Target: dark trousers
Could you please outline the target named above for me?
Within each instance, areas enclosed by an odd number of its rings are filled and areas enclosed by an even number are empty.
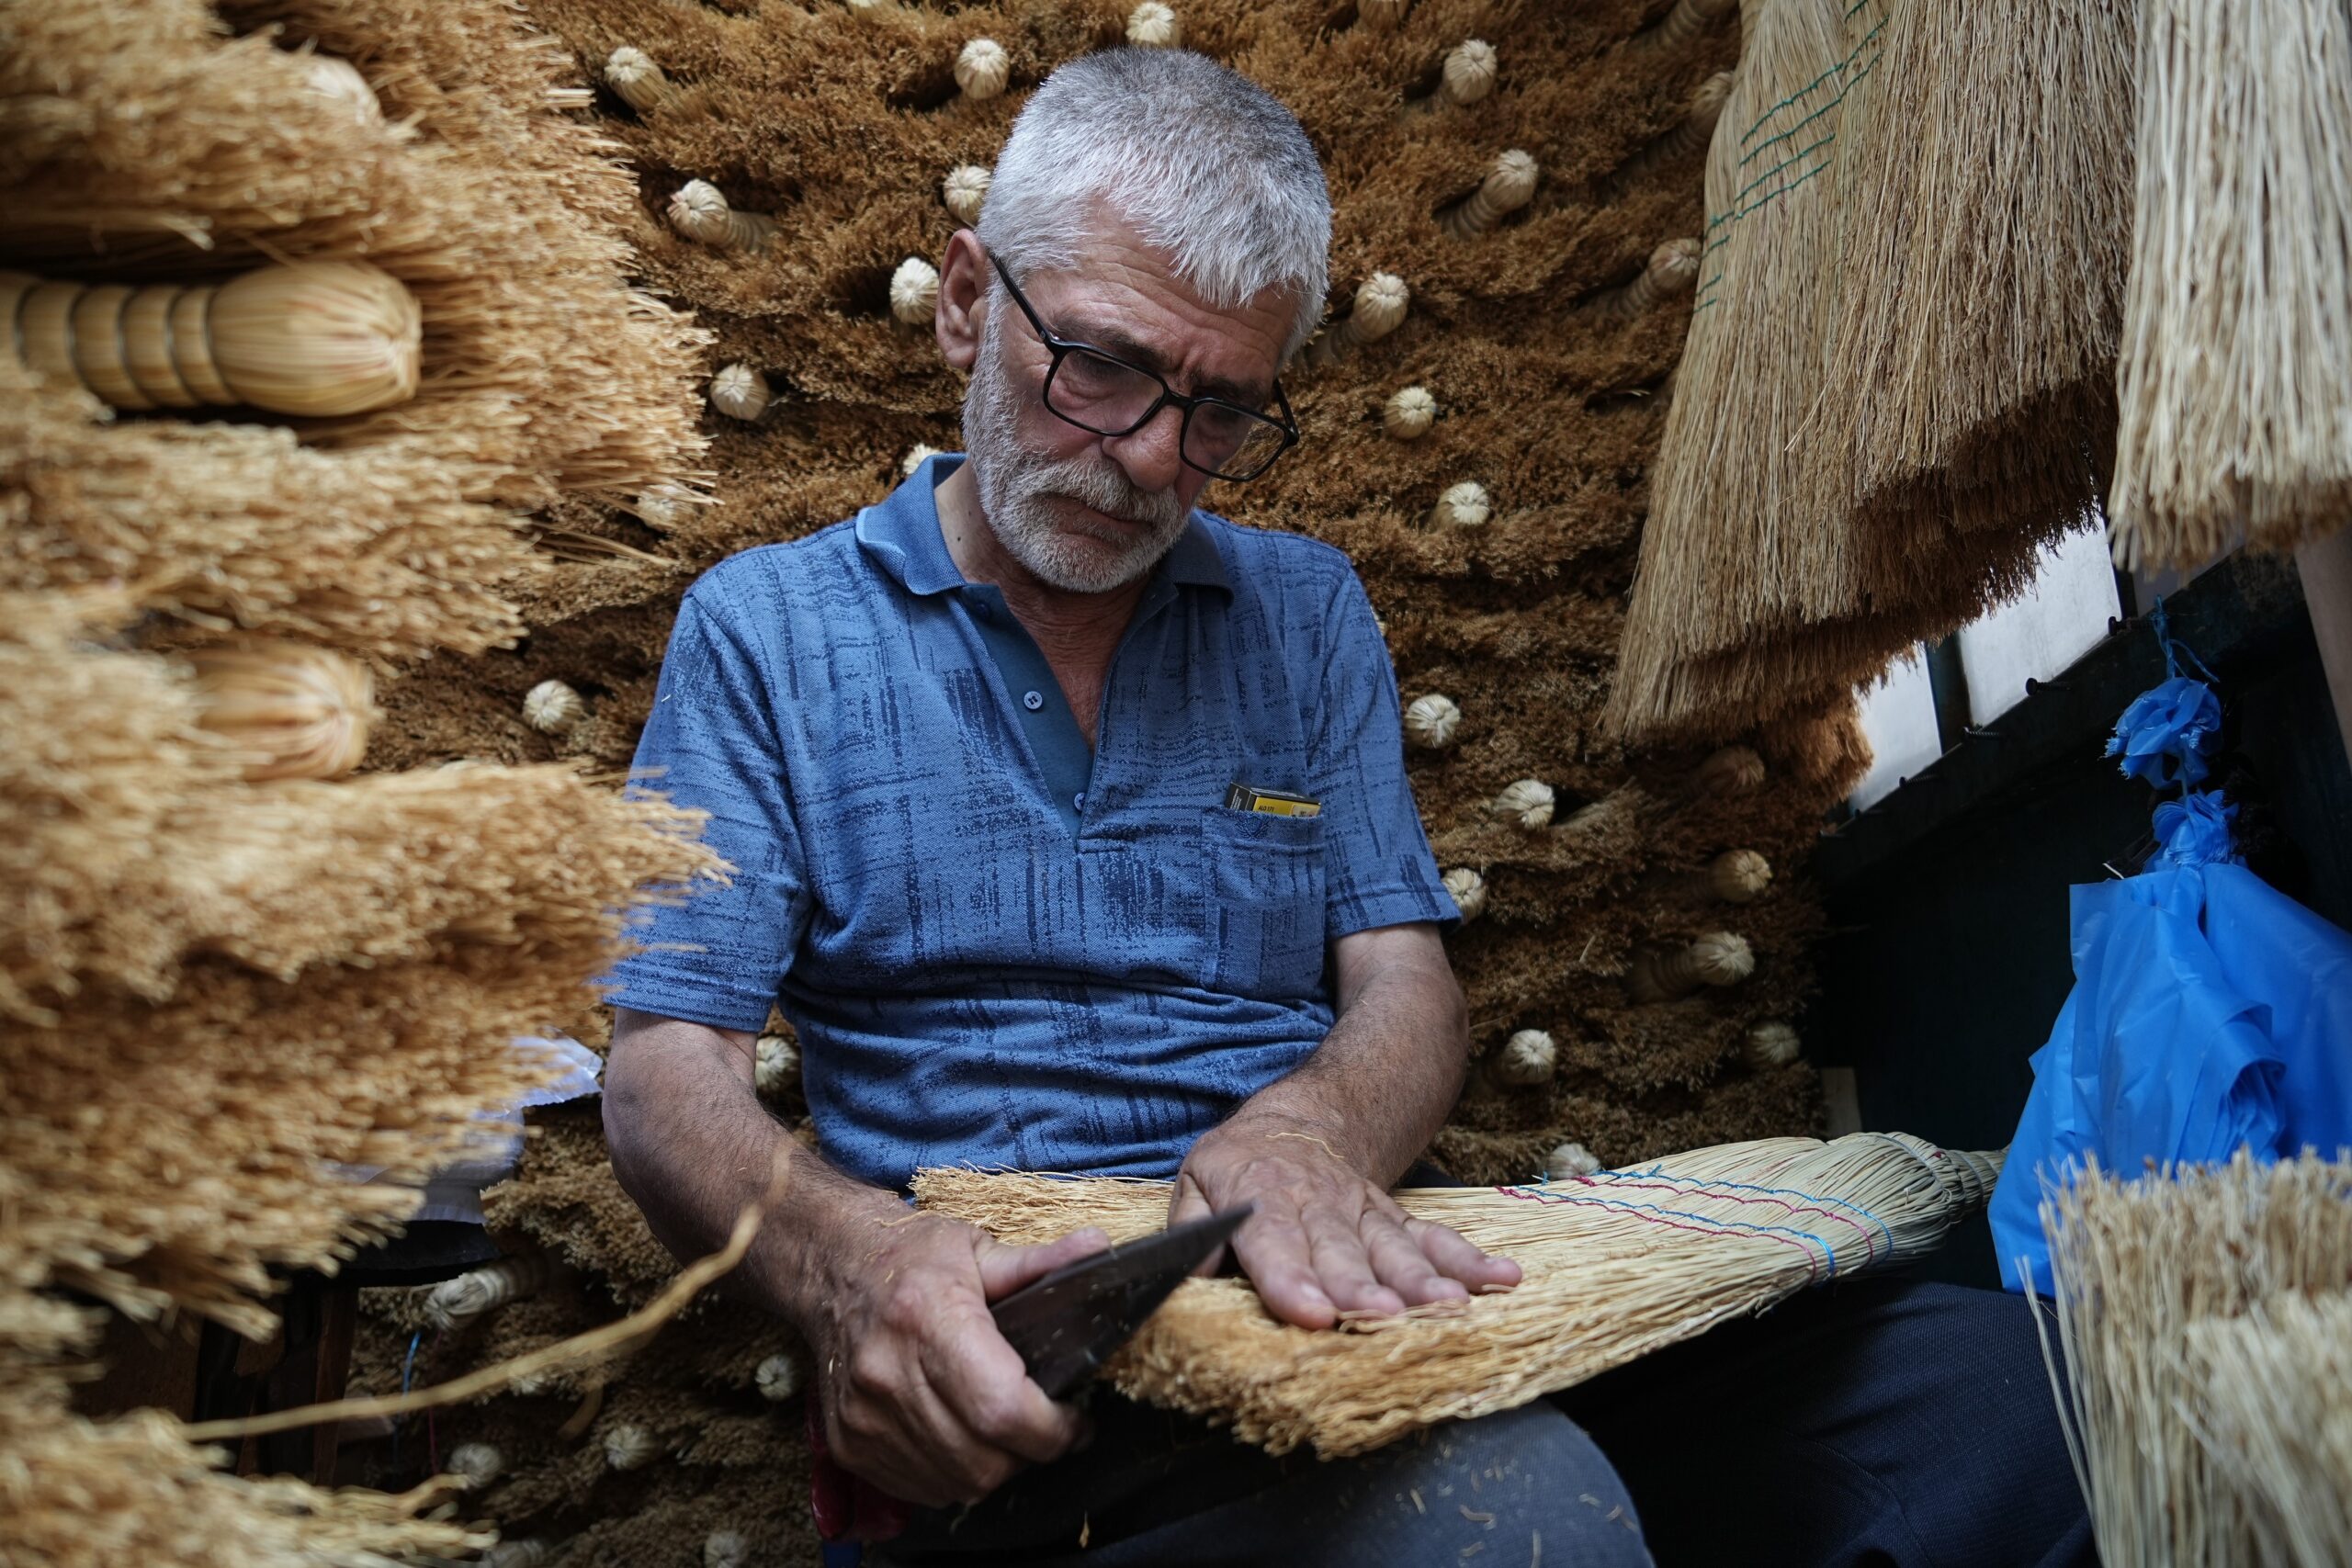
[[[1193,1419],[1098,1395],[1096,1440],[1087,1450],[1023,1474],[975,1509],[920,1515],[914,1530],[872,1560],[904,1564],[1268,1564],[1364,1568],[1440,1563],[1516,1568],[2091,1568],[2097,1560],[2026,1305],[2015,1296],[1885,1279],[1825,1288],[1528,1407],[1440,1427],[1357,1460],[1273,1459]]]

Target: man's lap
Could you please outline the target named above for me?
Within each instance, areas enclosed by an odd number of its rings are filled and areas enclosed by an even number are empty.
[[[1098,1439],[1090,1450],[1026,1474],[952,1528],[944,1517],[927,1517],[890,1562],[1150,1563],[1283,1562],[1287,1564],[1453,1562],[1476,1543],[1495,1562],[1519,1562],[1539,1534],[1544,1561],[1580,1564],[1640,1563],[1645,1536],[1660,1564],[1964,1565],[1976,1568],[2069,1568],[2096,1562],[2025,1304],[2014,1297],[1896,1280],[1862,1281],[1803,1296],[1758,1320],[1725,1325],[1543,1404],[1440,1428],[1358,1461],[1274,1460],[1195,1421],[1105,1396],[1097,1402]]]
[[[1864,1280],[1802,1295],[1758,1320],[1731,1324],[1564,1393],[1556,1403],[1593,1433],[1640,1505],[1652,1549],[1661,1563],[1713,1562],[1830,1568],[1864,1563],[2053,1568],[2095,1562],[2086,1511],[2067,1457],[2028,1305],[2017,1296],[1895,1279]]]

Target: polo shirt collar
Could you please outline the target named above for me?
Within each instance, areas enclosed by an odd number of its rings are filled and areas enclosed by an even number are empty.
[[[960,453],[930,456],[883,502],[858,513],[854,534],[861,547],[910,593],[927,597],[967,585],[945,545],[936,509],[933,489],[966,461]],[[1215,538],[1196,509],[1156,570],[1173,585],[1216,588],[1230,594],[1233,585]]]

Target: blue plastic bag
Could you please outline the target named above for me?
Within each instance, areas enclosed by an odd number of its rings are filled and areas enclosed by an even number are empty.
[[[2352,936],[2285,897],[2237,863],[2229,840],[2232,809],[2215,795],[2190,794],[2156,808],[2159,852],[2141,875],[2072,890],[2071,941],[2076,982],[2045,1044],[2030,1061],[2036,1078],[1990,1207],[1999,1275],[2010,1290],[2052,1291],[2038,1210],[2046,1180],[2063,1182],[2086,1154],[2129,1178],[2147,1163],[2224,1161],[2243,1145],[2261,1158],[2287,1157],[2311,1146],[2331,1156],[2352,1145]]]

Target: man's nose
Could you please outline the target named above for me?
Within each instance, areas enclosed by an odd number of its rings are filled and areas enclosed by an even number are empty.
[[[1106,449],[1136,487],[1154,494],[1172,488],[1183,475],[1181,448],[1183,422],[1183,411],[1171,404],[1161,409],[1143,425],[1123,436],[1107,441]]]

